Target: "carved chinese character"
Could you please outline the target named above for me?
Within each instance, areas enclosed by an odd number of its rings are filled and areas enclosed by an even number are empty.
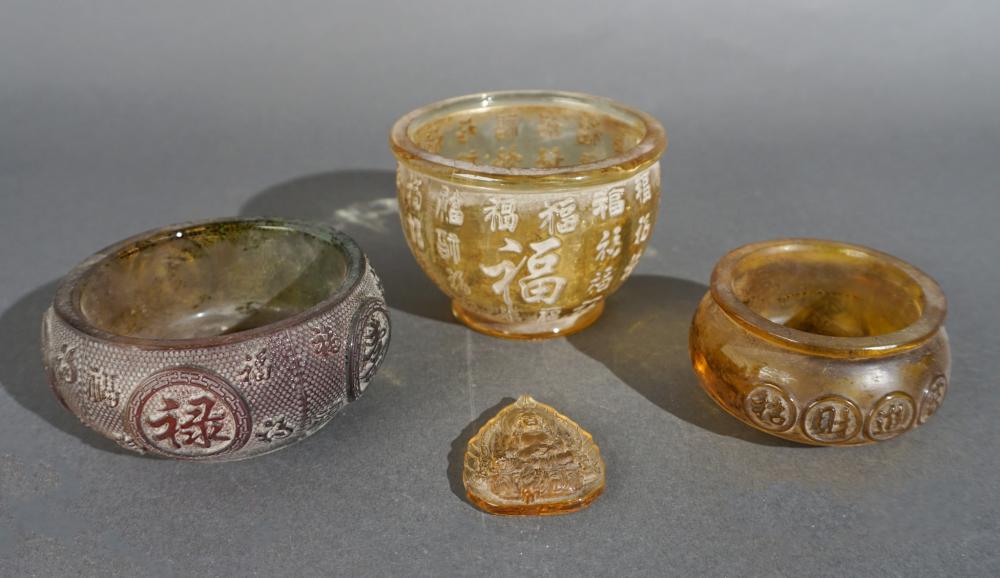
[[[652,194],[649,176],[649,172],[648,171],[638,175],[635,185],[635,198],[640,205],[644,205],[651,200]]]
[[[542,302],[552,305],[558,298],[567,282],[565,278],[553,275],[555,269],[559,262],[559,255],[554,251],[561,246],[561,242],[555,236],[543,241],[529,244],[534,253],[527,259],[527,276],[518,281],[522,289],[522,297],[526,303],[535,303]]]
[[[579,144],[588,145],[594,145],[599,139],[601,134],[600,127],[600,121],[593,115],[584,114],[579,117],[576,135],[576,139]]]
[[[522,161],[523,157],[513,145],[510,147],[500,147],[496,154],[495,161],[492,163],[496,166],[507,168],[514,167],[518,165]]]
[[[313,335],[310,339],[310,343],[315,354],[324,357],[328,357],[340,351],[341,347],[340,341],[336,337],[335,333],[331,328],[325,327],[312,327]]]
[[[632,254],[628,262],[623,269],[621,278],[624,279],[631,275],[631,274],[637,266],[641,257],[641,251]]]
[[[420,211],[422,206],[423,194],[423,180],[412,175],[408,180],[405,186],[405,200],[407,208],[413,211]]]
[[[557,116],[552,114],[543,113],[539,115],[539,120],[537,126],[537,131],[540,137],[545,140],[552,140],[560,137],[562,133],[562,128]]]
[[[151,436],[155,442],[166,441],[175,449],[180,449],[184,446],[199,446],[206,449],[211,448],[213,442],[224,442],[232,439],[221,433],[227,418],[225,409],[215,409],[216,401],[206,394],[190,398],[184,404],[168,396],[162,399],[162,405],[147,418],[146,424],[153,429],[164,428]]]
[[[602,231],[602,237],[597,246],[597,251],[596,260],[599,262],[619,256],[622,249],[621,230],[621,226],[617,226],[611,231]]]
[[[625,207],[625,201],[624,196],[625,190],[625,186],[616,186],[606,190],[598,191],[593,194],[592,201],[592,214],[602,220],[606,220],[607,218],[620,216],[624,213]]]
[[[490,225],[491,231],[507,231],[513,233],[516,229],[519,220],[513,200],[506,198],[491,197],[488,204],[483,208],[485,219]]]
[[[877,402],[868,420],[867,431],[868,436],[875,440],[882,441],[893,438],[910,428],[914,420],[915,414],[915,405],[913,401],[907,394],[900,392],[895,392],[887,395]]]
[[[543,147],[539,147],[536,161],[538,166],[544,168],[551,168],[558,167],[563,160],[559,147],[553,147],[547,148]]]
[[[464,215],[461,208],[461,199],[457,192],[453,192],[447,187],[443,187],[436,200],[435,209],[436,218],[440,221],[452,225],[461,226],[464,222]]]
[[[587,294],[604,293],[609,289],[613,281],[614,267],[609,265],[603,269],[596,271],[594,275],[591,279],[588,285]]]
[[[406,216],[406,221],[409,227],[410,233],[410,238],[420,251],[425,250],[425,244],[422,226],[422,223],[419,217],[411,214]]]
[[[458,127],[455,134],[455,137],[457,141],[463,144],[467,142],[469,138],[477,132],[477,128],[472,118],[467,118],[458,121]]]
[[[506,113],[497,115],[495,122],[494,135],[495,139],[499,141],[509,140],[517,136],[519,129],[520,119],[517,114]]]
[[[794,425],[797,412],[797,408],[787,393],[781,387],[771,384],[762,384],[757,386],[748,393],[744,402],[744,408],[750,420],[755,424],[764,429],[777,432],[786,431]]]
[[[68,385],[76,382],[78,378],[78,372],[75,359],[76,353],[76,347],[71,347],[67,344],[63,344],[56,359],[56,374],[59,380]]]
[[[547,231],[550,236],[556,233],[565,234],[575,231],[580,221],[575,198],[568,197],[559,201],[553,203],[545,202],[544,208],[538,215],[541,221],[539,227]]]
[[[286,419],[283,415],[279,415],[272,418],[270,417],[263,420],[262,424],[262,429],[258,430],[255,435],[259,440],[267,443],[271,443],[275,440],[286,438],[292,434],[294,429],[286,423]]]
[[[490,286],[494,293],[502,296],[507,309],[508,315],[513,315],[512,301],[509,287],[514,278],[526,261],[526,257],[522,257],[516,265],[512,262],[506,259],[495,265],[490,266],[480,265],[481,272],[492,278],[500,278]],[[523,250],[522,245],[514,239],[505,238],[505,245],[498,250],[502,252],[521,254]]]
[[[941,407],[948,388],[946,376],[941,375],[936,377],[924,393],[918,418],[918,423],[923,424]]]
[[[456,233],[437,228],[435,229],[437,254],[442,259],[457,264],[461,261],[460,250],[460,240]]]
[[[856,436],[860,430],[862,421],[860,411],[853,402],[845,398],[837,396],[828,396],[810,404],[805,413],[802,423],[804,433],[813,440],[826,443],[839,443],[847,441]]]
[[[650,214],[644,214],[639,217],[635,232],[635,243],[637,244],[645,242],[649,237],[652,228]]]
[[[538,320],[541,322],[548,322],[557,321],[561,316],[562,310],[558,307],[550,307],[539,310],[538,315]]]
[[[83,377],[83,382],[84,392],[87,399],[94,403],[103,403],[109,407],[117,407],[120,400],[120,394],[117,387],[118,375],[107,371],[105,369],[97,367],[89,367]]]
[[[238,376],[238,380],[246,385],[252,382],[261,382],[270,378],[271,372],[271,365],[269,362],[266,349],[262,349],[253,355],[247,354],[245,358],[245,364]]]
[[[464,271],[450,268],[446,268],[446,272],[448,285],[454,290],[460,294],[467,295],[471,293],[471,289],[466,281],[464,277]]]

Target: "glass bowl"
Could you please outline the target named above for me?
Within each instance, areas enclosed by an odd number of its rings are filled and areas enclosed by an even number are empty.
[[[267,453],[307,437],[324,426],[344,405],[362,395],[383,359],[388,346],[390,327],[380,282],[359,247],[349,237],[327,226],[271,219],[235,219],[176,225],[144,233],[103,249],[76,267],[62,282],[42,325],[43,357],[55,396],[86,425],[133,451],[182,460],[235,460]]]
[[[857,445],[888,440],[926,422],[939,408],[948,389],[950,370],[949,340],[943,325],[947,301],[936,282],[917,268],[888,254],[857,245],[812,239],[785,239],[746,245],[727,254],[715,267],[710,288],[696,312],[690,332],[690,349],[694,367],[704,389],[722,408],[751,427],[785,439],[813,445]]]
[[[454,315],[472,328],[491,335],[516,338],[536,338],[566,335],[585,328],[599,317],[606,297],[615,291],[635,268],[655,226],[660,195],[660,158],[667,144],[663,127],[649,115],[604,98],[565,92],[520,91],[477,94],[442,101],[406,114],[393,127],[389,142],[398,162],[397,185],[402,225],[409,247],[423,270],[451,298]]]

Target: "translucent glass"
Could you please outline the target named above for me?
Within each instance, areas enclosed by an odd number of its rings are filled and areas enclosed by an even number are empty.
[[[655,225],[660,193],[659,158],[667,144],[661,125],[649,116],[605,99],[576,94],[544,92],[520,92],[477,95],[444,101],[405,115],[393,128],[390,142],[399,161],[397,180],[402,225],[411,251],[430,278],[452,298],[454,314],[473,328],[494,335],[531,338],[565,335],[586,327],[600,315],[605,298],[622,284],[637,264]]]
[[[794,441],[817,445],[856,445],[891,439],[925,422],[939,408],[947,391],[950,372],[950,348],[943,322],[947,303],[939,287],[929,276],[895,257],[861,246],[807,239],[788,239],[747,245],[728,254],[716,265],[709,293],[702,300],[691,327],[690,346],[694,367],[705,390],[729,413],[761,431]]]

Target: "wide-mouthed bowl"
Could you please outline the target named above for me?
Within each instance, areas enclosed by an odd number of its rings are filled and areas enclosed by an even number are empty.
[[[397,184],[402,225],[409,247],[425,272],[452,300],[453,313],[472,328],[497,336],[531,338],[565,335],[583,329],[599,317],[606,298],[622,284],[636,266],[655,225],[660,195],[660,158],[667,144],[662,126],[649,115],[604,98],[565,92],[520,91],[477,94],[442,101],[406,114],[393,127],[389,142],[398,161]]]
[[[232,219],[175,225],[147,232],[112,245],[82,262],[64,278],[43,321],[43,357],[55,396],[86,425],[131,450],[171,458],[191,460],[229,460],[247,458],[281,448],[316,432],[342,407],[362,394],[384,357],[389,341],[389,320],[379,280],[358,246],[347,236],[327,226],[275,219]]]
[[[859,245],[811,239],[785,239],[745,245],[724,256],[714,269],[710,289],[697,309],[690,332],[690,347],[694,368],[705,390],[722,408],[748,425],[778,437],[814,445],[858,445],[891,439],[924,423],[938,410],[949,387],[950,351],[944,324],[946,301],[938,283],[912,265],[890,255]]]

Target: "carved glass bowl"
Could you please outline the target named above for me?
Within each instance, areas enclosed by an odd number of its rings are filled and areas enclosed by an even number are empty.
[[[246,458],[277,449],[317,432],[345,404],[362,394],[382,360],[389,342],[389,322],[379,280],[353,239],[325,226],[277,220],[247,219],[177,225],[142,234],[113,245],[84,261],[63,280],[43,322],[43,356],[54,392],[61,402],[87,425],[129,449],[177,459],[226,460]]]
[[[452,299],[454,315],[473,328],[492,335],[531,338],[565,335],[586,327],[600,315],[606,297],[617,289],[636,266],[655,225],[660,194],[659,159],[667,143],[662,126],[651,116],[606,99],[574,93],[525,91],[478,94],[438,102],[405,115],[392,128],[390,143],[398,162],[397,184],[402,224],[409,247],[426,273]]]
[[[948,388],[950,369],[949,341],[943,325],[946,312],[945,298],[936,282],[920,270],[890,255],[861,246],[809,239],[787,239],[752,244],[734,250],[716,264],[709,291],[696,312],[689,337],[694,368],[705,390],[725,410],[748,425],[778,437],[813,445],[858,445],[891,439],[925,422],[940,406]]]

